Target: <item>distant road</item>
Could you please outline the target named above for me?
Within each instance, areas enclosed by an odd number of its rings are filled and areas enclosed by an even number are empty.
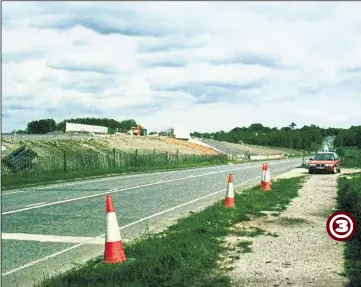
[[[196,209],[224,196],[228,173],[232,172],[235,186],[244,187],[260,180],[261,170],[261,162],[233,165],[226,165],[193,169],[86,180],[46,186],[4,191],[2,195],[2,251],[3,255],[2,268],[2,286],[32,286],[34,282],[43,277],[45,269],[50,275],[74,267],[73,263],[82,263],[95,256],[102,255],[104,250],[105,214],[105,194],[112,193],[119,224],[121,226],[123,238],[131,238],[144,231],[145,224],[148,223],[152,226],[160,225]],[[269,161],[271,175],[279,174],[301,165],[302,159]]]

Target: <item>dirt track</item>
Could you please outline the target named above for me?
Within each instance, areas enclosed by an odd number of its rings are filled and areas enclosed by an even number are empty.
[[[254,238],[246,238],[253,241],[251,253],[240,254],[240,259],[231,264],[235,269],[231,272],[232,286],[259,286],[263,287],[302,286],[333,287],[345,286],[347,280],[343,275],[343,243],[332,240],[328,235],[325,228],[326,221],[336,203],[335,199],[337,191],[337,178],[341,175],[308,175],[306,169],[298,169],[280,176],[285,177],[299,176],[300,172],[306,174],[306,181],[299,193],[299,197],[295,198],[286,211],[277,217],[269,215],[267,217],[244,223],[237,227],[253,228],[257,227],[279,236],[275,237],[262,235]],[[342,169],[342,174],[353,170]],[[231,242],[242,238],[229,238]]]

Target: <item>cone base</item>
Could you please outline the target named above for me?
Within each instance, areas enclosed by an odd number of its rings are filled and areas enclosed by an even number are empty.
[[[235,202],[234,198],[232,198],[226,197],[225,202],[225,207],[232,208],[236,207],[235,206]]]
[[[118,241],[114,242],[106,242],[105,245],[104,259],[103,262],[106,263],[112,264],[116,263],[120,263],[126,261],[127,259],[122,241]]]
[[[263,191],[268,191],[272,190],[271,185],[270,187],[270,183],[266,183],[262,188]]]

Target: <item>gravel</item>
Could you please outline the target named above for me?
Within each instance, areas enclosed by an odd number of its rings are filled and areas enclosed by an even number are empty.
[[[326,221],[336,203],[337,179],[340,175],[307,175],[305,183],[299,192],[299,196],[292,201],[287,210],[278,217],[269,215],[265,218],[258,219],[254,221],[239,224],[238,227],[245,227],[256,226],[268,232],[276,234],[280,237],[262,236],[247,239],[253,241],[251,253],[240,254],[240,259],[229,264],[235,268],[230,273],[233,286],[259,286],[263,287],[276,286],[305,286],[332,287],[345,286],[347,279],[343,275],[343,243],[332,240],[328,235],[325,228]],[[298,169],[282,175],[283,178],[297,176],[302,172],[306,174],[305,169]],[[288,218],[300,219],[296,224],[285,224]],[[235,241],[234,235],[229,241]],[[348,171],[343,168],[343,173]]]

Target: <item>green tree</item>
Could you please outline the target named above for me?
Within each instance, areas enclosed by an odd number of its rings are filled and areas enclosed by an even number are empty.
[[[132,128],[132,127],[136,127],[137,125],[136,121],[133,119],[126,119],[128,120],[124,120],[120,122],[119,127],[120,131],[122,132],[126,132]]]
[[[27,127],[28,133],[33,134],[45,134],[56,130],[56,122],[52,119],[42,119],[40,120],[32,121],[27,124]]]
[[[289,128],[290,126],[293,131],[297,125],[293,122],[289,125]]]

